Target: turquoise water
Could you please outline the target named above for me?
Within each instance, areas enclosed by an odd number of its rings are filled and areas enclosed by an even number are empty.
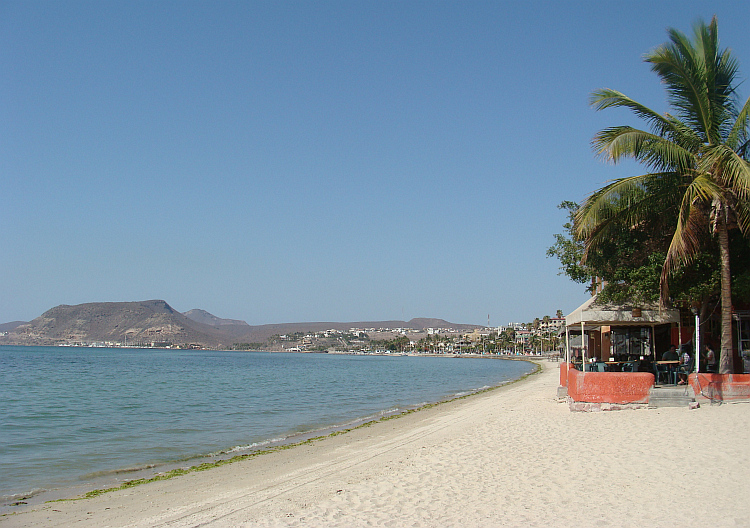
[[[343,425],[509,381],[532,370],[530,363],[489,359],[464,359],[213,351],[182,351],[90,348],[0,346],[0,482],[0,505],[43,490],[73,488],[125,470],[154,466],[153,472],[163,465],[224,452],[238,453],[303,433]]]

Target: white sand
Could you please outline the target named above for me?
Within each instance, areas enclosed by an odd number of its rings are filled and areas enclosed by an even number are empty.
[[[314,443],[204,472],[106,494],[95,499],[45,504],[34,511],[0,518],[0,526],[65,526],[88,527],[122,526],[217,527],[254,526],[316,526],[477,527],[512,526],[577,527],[610,526],[639,527],[750,526],[750,402],[697,408],[676,408],[571,414],[566,404],[555,401],[559,365],[552,363],[540,374],[506,388],[433,408]]]

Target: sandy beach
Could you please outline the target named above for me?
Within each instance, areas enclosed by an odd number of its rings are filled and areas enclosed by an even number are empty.
[[[524,526],[566,527],[637,526],[750,526],[750,403],[704,404],[698,409],[674,408],[587,413],[574,413],[555,397],[559,376],[558,363],[547,363],[542,372],[509,386],[304,445],[206,471],[101,495],[93,499],[50,503],[0,518],[0,527],[32,526],[121,527],[127,526],[212,527],[360,526],[461,527]]]

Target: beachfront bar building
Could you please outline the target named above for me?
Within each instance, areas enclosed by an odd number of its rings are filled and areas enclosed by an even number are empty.
[[[660,309],[655,305],[633,307],[627,306],[599,304],[595,295],[565,318],[566,338],[569,362],[583,361],[612,362],[631,357],[656,359],[656,351],[661,352],[669,348],[670,344],[682,345],[682,337],[686,333],[682,331],[679,310],[673,309]],[[689,336],[694,331],[691,327],[685,329]]]
[[[685,344],[692,343],[695,327],[693,315],[676,309],[663,309],[655,304],[631,306],[599,303],[595,295],[565,317],[565,336],[566,348],[564,361],[561,367],[558,397],[567,397],[572,409],[587,410],[652,405],[661,397],[668,402],[688,405],[695,401],[698,395],[714,400],[750,399],[750,374],[720,374],[697,372],[690,374],[687,385],[675,388],[676,375],[662,379],[658,368],[654,367],[671,344],[679,350]],[[660,381],[667,381],[662,385],[673,385],[669,388],[659,385]]]

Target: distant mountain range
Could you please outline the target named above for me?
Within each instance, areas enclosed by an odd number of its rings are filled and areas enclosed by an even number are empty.
[[[405,321],[287,323],[250,326],[245,321],[219,318],[204,310],[194,309],[181,313],[175,310],[163,299],[133,302],[103,302],[74,305],[61,305],[49,310],[31,322],[16,322],[0,325],[0,331],[5,333],[0,339],[0,344],[35,345],[47,345],[103,343],[114,343],[138,345],[149,345],[153,343],[192,344],[213,348],[226,348],[235,343],[262,343],[275,334],[288,334],[298,332],[313,332],[332,329],[345,331],[351,328],[410,328],[421,330],[428,328],[448,328],[461,331],[470,331],[479,325],[454,324],[440,319],[419,318]]]

